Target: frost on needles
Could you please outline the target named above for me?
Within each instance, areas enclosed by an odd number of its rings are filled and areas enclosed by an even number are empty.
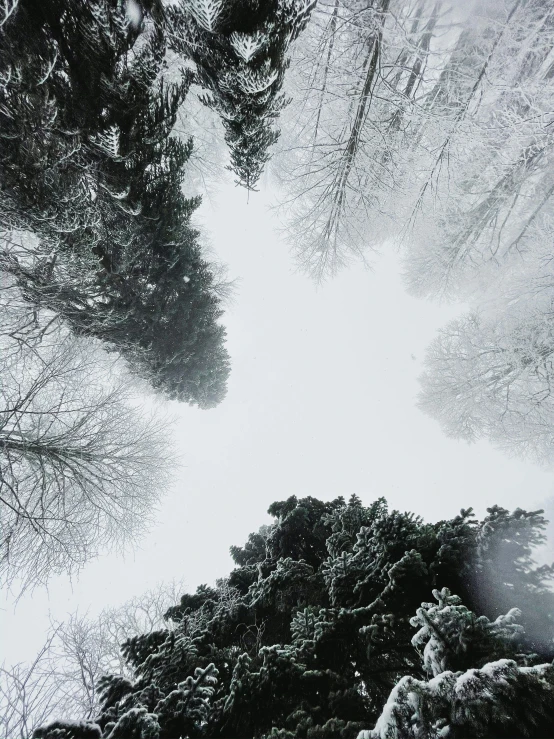
[[[213,587],[203,585],[166,612],[166,627],[130,638],[122,647],[128,673],[107,675],[98,682],[102,701],[94,723],[103,739],[199,737],[281,739],[377,739],[551,737],[554,684],[554,593],[551,588],[554,566],[537,567],[531,558],[545,524],[541,511],[509,511],[496,506],[479,522],[468,509],[452,519],[429,524],[412,514],[389,510],[383,497],[366,506],[355,496],[326,501],[292,497],[269,507],[274,522],[250,535],[245,545],[230,548],[236,567]],[[35,739],[85,739],[85,735],[49,734],[46,727]]]
[[[0,270],[16,281],[26,299],[38,310],[48,310],[60,316],[75,333],[96,338],[124,356],[132,370],[169,397],[207,408],[217,405],[225,395],[229,366],[224,327],[219,324],[222,308],[213,269],[203,256],[191,218],[201,199],[184,197],[182,187],[193,142],[172,134],[177,114],[186,97],[192,80],[190,70],[176,82],[167,82],[164,76],[167,41],[165,11],[159,0],[141,5],[144,15],[140,25],[130,22],[124,3],[102,0],[93,3],[64,0],[41,2],[21,0],[2,24],[0,38],[0,174],[2,181],[0,224],[4,237],[0,254]],[[22,249],[19,234],[26,236]]]

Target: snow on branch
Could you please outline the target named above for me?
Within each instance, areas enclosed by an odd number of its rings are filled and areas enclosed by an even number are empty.
[[[251,34],[239,32],[233,32],[230,37],[231,44],[238,56],[248,63],[263,46],[265,39],[264,34],[257,30],[255,33]]]
[[[185,7],[187,10],[204,29],[210,32],[214,32],[224,4],[224,0],[186,0]]]

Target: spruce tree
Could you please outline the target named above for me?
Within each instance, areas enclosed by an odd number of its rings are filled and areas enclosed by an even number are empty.
[[[552,569],[535,567],[530,557],[545,522],[540,512],[502,512],[492,507],[483,521],[474,521],[470,508],[450,520],[429,524],[412,514],[389,510],[383,497],[366,506],[355,496],[324,502],[311,497],[299,499],[294,496],[269,507],[275,522],[250,535],[244,547],[232,547],[235,569],[213,587],[203,586],[167,611],[168,628],[126,641],[122,652],[135,677],[131,681],[115,674],[102,680],[103,710],[97,721],[105,739],[126,716],[159,724],[159,736],[298,739],[353,739],[387,713],[386,705],[399,704],[398,737],[436,736],[452,708],[461,731],[454,736],[509,736],[496,728],[493,702],[486,698],[489,687],[500,703],[529,699],[535,712],[530,720],[497,725],[536,734],[551,696],[549,662],[554,658],[554,632],[547,617],[554,609],[554,593],[548,589]],[[503,589],[518,581],[518,607],[498,612],[496,599],[485,602],[482,590],[490,585],[489,568],[494,569],[497,555],[501,558]],[[202,698],[202,720],[198,722],[184,692],[200,674],[216,675],[218,681],[205,683],[211,689]],[[520,548],[482,547],[483,538],[493,537],[492,521],[502,520],[502,541],[526,539],[529,559],[523,560]],[[421,696],[421,732],[403,723],[411,693]],[[534,612],[538,603],[543,614],[541,641],[531,633],[540,618]],[[486,710],[482,730],[474,719],[483,700]],[[466,684],[463,701],[456,703],[453,696]],[[439,605],[425,602],[434,590]],[[440,686],[440,702],[435,703],[435,684]],[[458,591],[467,605],[449,593]]]
[[[180,55],[193,60],[196,65],[196,79],[205,91],[203,101],[221,116],[226,133],[225,137],[230,150],[230,170],[236,175],[236,183],[253,191],[270,156],[269,149],[280,135],[273,125],[286,101],[281,92],[285,70],[288,64],[286,56],[289,45],[304,28],[316,3],[315,0],[272,0],[264,2],[257,0],[184,0],[178,8],[170,8],[168,12],[172,29],[171,46]]]
[[[102,736],[100,727],[96,724],[89,722],[54,721],[47,725],[36,729],[33,733],[33,739],[101,739]]]
[[[204,407],[214,407],[224,397],[230,364],[224,347],[225,331],[219,322],[222,312],[213,273],[202,255],[190,218],[201,200],[184,198],[181,185],[192,146],[170,134],[192,81],[190,72],[176,85],[162,81],[167,46],[164,9],[158,0],[137,5],[143,17],[140,23],[127,17],[125,4],[114,0],[49,0],[43,3],[22,0],[0,32],[0,66],[5,85],[0,89],[0,172],[3,182],[0,204],[0,226],[33,233],[40,239],[32,260],[2,251],[0,267],[14,274],[27,300],[62,315],[75,332],[97,337],[122,353],[132,368],[168,396]]]
[[[479,617],[461,604],[461,599],[445,589],[432,592],[439,604],[423,603],[411,625],[421,627],[411,642],[419,650],[423,650],[423,665],[429,677],[427,681],[408,676],[403,677],[392,691],[373,731],[361,731],[357,739],[406,739],[450,737],[454,739],[472,738],[503,739],[511,736],[546,738],[553,737],[552,708],[554,704],[554,664],[538,664],[538,655],[519,653],[523,628],[516,622],[520,614],[516,608],[492,622],[484,616]]]

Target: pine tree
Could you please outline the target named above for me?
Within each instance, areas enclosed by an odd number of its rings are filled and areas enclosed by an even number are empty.
[[[554,598],[549,583],[554,574],[554,564],[537,566],[533,557],[534,550],[546,541],[544,530],[546,526],[542,511],[525,511],[519,508],[511,513],[498,505],[487,509],[487,515],[476,529],[476,547],[471,557],[475,574],[465,581],[466,591],[461,591],[465,600],[470,599],[477,609],[491,618],[495,618],[515,606],[522,612],[521,621],[527,635],[527,646],[529,650],[554,656],[553,646],[554,626]]]
[[[101,739],[102,736],[100,727],[94,723],[86,722],[54,721],[47,725],[36,729],[33,733],[33,739]]]
[[[0,36],[1,75],[8,82],[0,88],[0,170],[3,180],[0,221],[3,228],[32,231],[40,240],[33,260],[2,252],[0,267],[14,274],[27,300],[62,315],[75,332],[97,337],[122,353],[132,368],[167,395],[209,409],[224,398],[230,362],[224,347],[225,331],[219,322],[222,312],[212,269],[202,256],[196,232],[189,221],[200,200],[184,198],[181,185],[192,145],[170,135],[193,78],[189,73],[177,84],[164,84],[162,73],[166,48],[164,7],[156,0],[139,6],[144,19],[137,25],[128,19],[124,4],[113,0],[84,3],[77,0],[21,1],[3,26]]]
[[[155,715],[147,712],[146,708],[142,707],[131,708],[119,718],[116,723],[107,725],[108,735],[109,739],[159,739],[160,733],[160,727]]]
[[[258,0],[185,0],[179,8],[170,8],[168,12],[172,28],[172,48],[181,55],[194,61],[196,65],[196,79],[205,91],[203,101],[221,116],[226,133],[226,140],[230,150],[231,163],[229,168],[236,176],[236,183],[253,191],[270,156],[269,150],[280,134],[272,125],[285,104],[285,97],[280,93],[287,64],[286,55],[290,44],[304,29],[316,0],[273,0],[263,3]]]
[[[537,711],[529,723],[506,724],[533,734],[551,697],[550,667],[538,663],[554,658],[554,632],[546,615],[554,600],[545,593],[553,571],[534,567],[530,554],[545,523],[540,513],[491,509],[483,522],[473,522],[470,508],[451,520],[428,524],[412,514],[389,511],[383,497],[366,506],[356,497],[326,501],[292,496],[269,507],[275,521],[250,536],[245,546],[231,549],[237,567],[214,587],[202,586],[167,612],[168,628],[128,640],[122,650],[135,679],[130,681],[115,675],[102,679],[103,710],[97,721],[105,738],[130,710],[155,717],[162,739],[177,736],[247,739],[352,739],[377,721],[388,700],[399,705],[398,736],[402,738],[411,685],[421,700],[421,734],[407,733],[406,737],[436,736],[454,704],[459,727],[475,727],[476,705],[485,705],[484,724],[492,732],[464,736],[508,736],[494,733],[496,714],[486,692],[489,686],[500,702],[527,696]],[[499,601],[482,599],[499,556],[502,588],[508,588],[507,601],[517,591],[527,604],[499,612]],[[199,703],[202,718],[199,724],[186,692],[205,670],[217,670],[217,680]],[[543,640],[525,634],[525,626],[534,622],[529,607],[541,602]],[[461,690],[465,680],[464,701],[452,704],[453,689]],[[522,546],[503,548],[501,542],[515,538]],[[440,685],[441,701],[435,709],[434,685]],[[439,602],[420,604],[433,591]],[[451,591],[461,592],[467,607]],[[518,582],[513,593],[508,584]]]
[[[214,686],[217,682],[218,672],[213,663],[203,669],[196,668],[194,677],[190,675],[156,705],[154,711],[163,729],[160,739],[185,735],[198,734],[201,728],[206,722],[210,712],[210,700],[214,691]]]
[[[484,616],[479,617],[461,604],[461,599],[451,595],[447,588],[432,592],[439,604],[424,603],[410,623],[421,628],[411,641],[418,650],[423,649],[423,664],[431,679],[423,681],[410,676],[403,677],[392,691],[374,730],[360,732],[357,739],[405,739],[451,737],[455,739],[489,737],[493,739],[512,736],[554,737],[551,711],[554,698],[554,664],[537,664],[537,655],[518,654],[518,645],[523,629],[516,621],[520,613],[515,609],[491,622]]]

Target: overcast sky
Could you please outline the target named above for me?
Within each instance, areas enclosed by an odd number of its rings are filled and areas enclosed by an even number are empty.
[[[125,559],[109,554],[89,564],[71,586],[65,578],[55,578],[48,590],[40,589],[22,598],[15,610],[10,602],[3,612],[4,656],[9,661],[30,659],[42,642],[50,613],[60,619],[77,608],[93,613],[108,605],[116,605],[163,580],[184,578],[189,589],[227,574],[232,565],[228,546],[243,543],[248,534],[271,520],[265,511],[272,502],[292,495],[325,498],[358,494],[366,504],[383,494],[393,507],[416,512],[431,521],[455,515],[461,507],[473,506],[479,515],[496,502],[506,507],[537,508],[553,498],[553,472],[504,456],[484,442],[471,446],[443,437],[438,425],[414,407],[424,350],[439,326],[460,312],[461,308],[411,299],[403,290],[397,259],[392,251],[378,260],[372,273],[356,265],[319,290],[295,270],[287,248],[275,231],[276,219],[267,209],[263,193],[251,197],[247,206],[245,192],[228,186],[219,193],[215,211],[204,205],[201,214],[218,258],[229,265],[232,276],[241,278],[234,304],[225,316],[233,368],[227,398],[216,410],[202,411],[171,403],[177,423],[167,434],[175,434],[182,467],[173,489],[162,499],[152,532]]]

